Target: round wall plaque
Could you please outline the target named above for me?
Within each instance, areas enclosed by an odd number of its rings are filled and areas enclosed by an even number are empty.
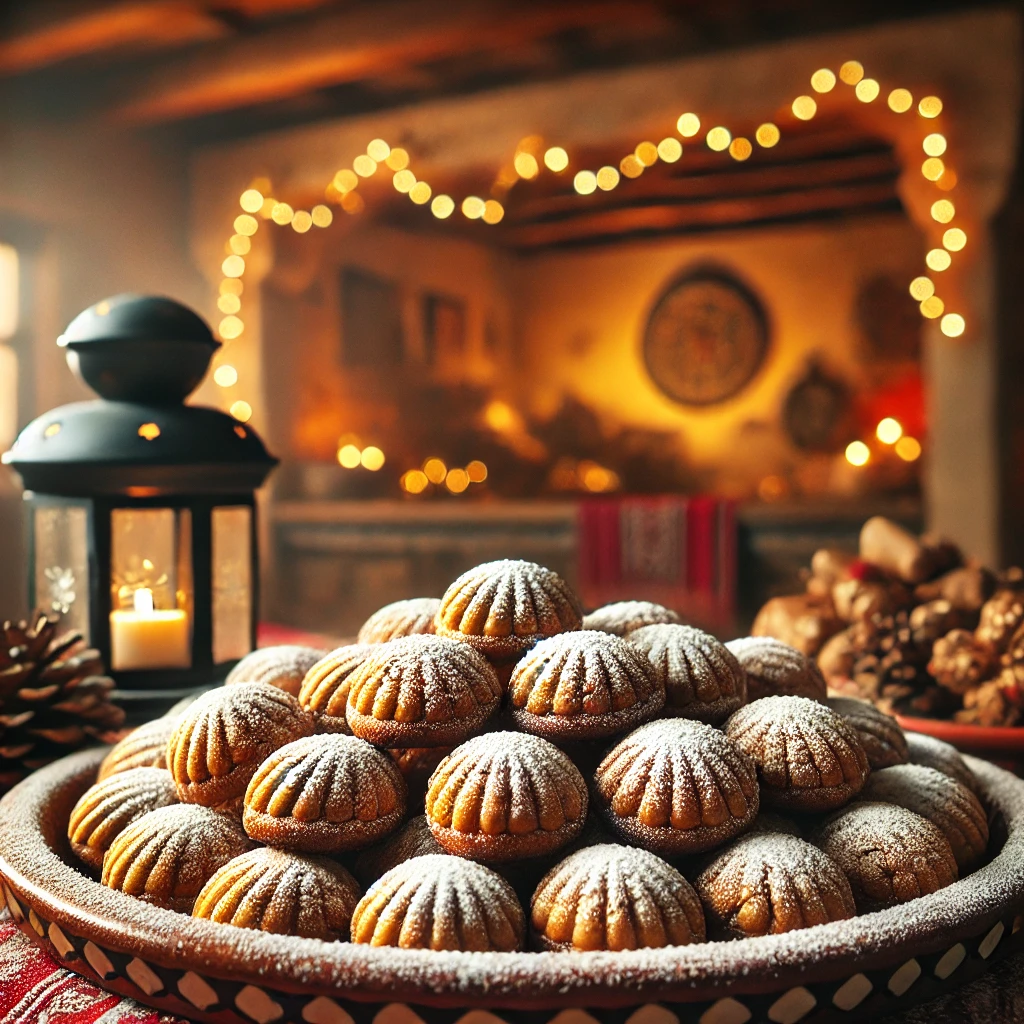
[[[648,322],[643,341],[644,360],[652,380],[667,396],[682,404],[699,406],[718,403],[735,395],[755,377],[765,355],[768,341],[767,318],[760,302],[752,292],[728,273],[716,270],[705,270],[688,274],[672,283],[655,305]]]

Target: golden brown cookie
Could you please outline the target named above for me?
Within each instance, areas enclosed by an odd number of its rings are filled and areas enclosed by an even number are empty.
[[[490,662],[471,647],[443,637],[431,635],[413,635],[376,646],[350,678],[346,718],[352,734],[387,748],[449,746],[460,742],[475,731],[498,707],[502,694],[500,682]]]
[[[440,605],[439,598],[415,598],[393,602],[383,607],[369,617],[359,630],[357,640],[361,644],[384,643],[407,635],[434,633],[434,618]]]
[[[793,695],[824,701],[827,695],[827,685],[823,675],[813,660],[794,648],[770,637],[747,637],[729,641],[725,646],[736,658],[746,673],[747,683],[747,699],[751,702],[766,696]]]
[[[865,800],[897,804],[922,816],[938,827],[949,842],[961,875],[971,872],[984,858],[989,839],[989,827],[986,813],[977,797],[963,783],[937,770],[920,764],[897,765],[872,773],[862,795]]]
[[[749,828],[759,808],[759,793],[754,763],[721,733],[707,724],[687,719],[664,719],[642,726],[613,747],[595,773],[595,799],[610,828],[626,842],[666,855],[695,853],[709,850]]]
[[[536,944],[544,951],[615,951],[685,945],[705,940],[705,922],[700,902],[692,887],[678,871],[652,853],[636,848],[610,844],[587,847],[573,854],[549,871],[539,884],[531,902],[531,923]]]
[[[826,702],[828,707],[840,714],[855,731],[866,753],[872,771],[908,762],[909,757],[906,738],[896,719],[881,711],[869,702],[852,698],[829,698]]]
[[[101,781],[117,773],[140,767],[167,768],[167,743],[175,727],[177,719],[166,717],[156,719],[138,727],[113,746],[101,763],[96,781]]]
[[[874,802],[856,802],[830,818],[816,836],[816,844],[839,865],[848,878],[859,913],[866,913],[894,906],[936,891],[956,881],[958,876],[956,861],[949,843],[937,827],[919,815],[896,805]]]
[[[431,855],[413,858],[395,867],[374,883],[360,901],[352,917],[352,942],[380,946],[395,946],[407,949],[453,950],[467,952],[512,952],[522,948],[525,930],[524,914],[514,891],[497,873],[481,864],[448,855]]]
[[[953,745],[922,733],[908,732],[905,735],[910,763],[919,764],[936,769],[958,780],[978,796],[980,790],[978,780],[974,773],[964,760],[960,753]]]
[[[582,622],[582,630],[598,630],[618,636],[624,637],[643,627],[658,624],[678,624],[682,621],[678,613],[662,605],[653,602],[628,600],[604,605],[585,615]]]
[[[426,798],[426,814],[436,841],[451,854],[486,861],[504,861],[540,856],[566,845],[581,831],[587,814],[588,796],[585,781],[567,756],[546,740],[527,734],[501,732],[482,735],[461,745],[439,765],[431,778]]]
[[[310,647],[295,645],[282,645],[255,650],[242,658],[226,677],[225,686],[254,682],[269,684],[297,697],[306,673],[326,655],[325,651]]]
[[[302,738],[277,749],[259,767],[249,783],[245,796],[243,826],[250,837],[259,842],[294,851],[326,854],[361,848],[373,843],[397,827],[406,811],[406,784],[391,758],[362,740],[338,734],[325,734]]]
[[[195,900],[192,916],[241,927],[278,934],[345,942],[349,935],[351,917],[360,896],[358,884],[344,867],[325,857],[304,856],[265,847],[261,847],[236,857],[224,865],[211,877]]]
[[[187,914],[191,913],[196,896],[217,870],[229,861],[253,847],[240,825],[231,818],[205,807],[192,804],[175,804],[153,810],[132,823],[114,839],[105,855],[101,880],[103,884],[157,906]]]
[[[696,878],[695,887],[703,905],[712,938],[729,939],[783,933],[856,916],[856,908],[849,882],[837,864],[818,848],[792,835],[758,831],[740,838],[716,855],[714,859]]]
[[[349,689],[352,675],[377,648],[370,644],[353,644],[340,647],[325,656],[307,671],[298,694],[299,704],[314,717],[314,730],[318,733],[335,733],[352,734],[346,719],[346,712]]]
[[[177,723],[167,745],[167,762],[182,801],[216,807],[243,795],[249,781],[263,760],[284,744],[312,733],[313,720],[289,693],[265,683],[252,683],[245,686],[224,687],[209,691],[187,709]]]
[[[71,813],[68,828],[68,836],[72,851],[88,865],[98,869],[102,867],[104,854],[118,834],[134,821],[150,811],[178,802],[176,788],[168,771],[163,768],[140,767],[116,773],[91,786],[78,801]]]
[[[766,804],[788,810],[809,812],[833,810],[848,802],[861,791],[870,771],[867,756],[855,730],[837,713],[818,701],[796,696],[777,696],[760,699],[737,711],[724,725],[725,735],[756,762],[762,797]]]
[[[650,625],[629,634],[629,642],[644,652],[651,663],[656,677],[666,689],[665,714],[700,720],[716,726],[747,701],[746,674],[733,654],[713,636],[689,625]]]
[[[511,717],[518,729],[553,740],[578,740],[608,737],[632,728],[656,714],[665,702],[664,688],[656,679],[652,667],[643,654],[624,639],[599,631],[575,631],[542,640],[515,665],[508,688],[508,704]]]
[[[502,560],[479,565],[461,576],[447,589],[435,618],[437,634],[467,643],[497,663],[515,660],[536,642],[550,636],[581,628],[582,609],[576,596],[557,573],[528,561]]]

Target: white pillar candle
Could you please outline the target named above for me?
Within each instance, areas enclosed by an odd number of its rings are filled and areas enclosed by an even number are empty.
[[[134,591],[134,610],[113,610],[110,615],[111,670],[136,670],[191,667],[191,648],[189,622],[185,610],[154,610],[152,591],[146,587]]]

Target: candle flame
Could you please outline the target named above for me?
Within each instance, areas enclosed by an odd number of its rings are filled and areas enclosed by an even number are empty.
[[[145,588],[140,588],[134,591],[133,599],[135,612],[140,615],[151,615],[154,611],[153,593],[151,589]]]

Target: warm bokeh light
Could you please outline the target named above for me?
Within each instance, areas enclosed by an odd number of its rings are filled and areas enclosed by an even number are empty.
[[[289,225],[294,215],[294,209],[287,203],[283,202],[279,202],[274,205],[271,214],[271,219],[280,226]]]
[[[360,461],[363,467],[371,472],[375,472],[381,469],[385,463],[385,456],[382,450],[375,446],[369,446],[361,451]]]
[[[476,196],[468,196],[463,201],[461,208],[463,215],[470,219],[478,219],[482,217],[484,212],[485,204],[484,200]]]
[[[923,301],[933,295],[935,291],[934,283],[927,276],[919,276],[912,281],[909,288],[910,294],[913,298],[919,301]]]
[[[236,233],[247,236],[252,236],[257,232],[259,224],[255,217],[250,214],[240,214],[235,220],[233,225]]]
[[[604,191],[609,191],[615,188],[618,184],[620,180],[620,175],[618,170],[611,166],[604,166],[596,173],[596,181],[599,188]]]
[[[257,189],[247,189],[241,194],[239,202],[240,207],[246,212],[251,214],[260,211],[264,201],[264,197]]]
[[[389,145],[383,139],[377,138],[369,142],[366,153],[375,161],[379,163],[385,161],[390,154],[391,150]]]
[[[951,258],[948,252],[943,249],[936,248],[929,251],[926,256],[926,263],[931,270],[938,272],[945,271],[951,264]]]
[[[868,103],[873,102],[878,96],[880,92],[880,86],[876,79],[868,78],[864,78],[855,86],[855,93],[857,97],[861,102]]]
[[[840,80],[848,85],[854,86],[859,83],[864,76],[864,70],[863,65],[858,61],[852,60],[846,62],[840,67],[839,76]]]
[[[421,471],[417,469],[407,471],[401,478],[400,485],[407,493],[414,494],[421,494],[427,487],[429,482],[425,474]]]
[[[944,191],[952,191],[956,186],[958,181],[956,173],[950,168],[946,167],[940,177],[936,182],[937,187]]]
[[[937,96],[926,96],[920,102],[918,106],[919,113],[924,117],[929,118],[935,118],[942,112],[943,106],[942,102]]]
[[[218,329],[218,333],[222,339],[228,340],[232,340],[240,336],[244,330],[244,323],[236,316],[230,315],[223,318],[220,322]]]
[[[407,169],[404,169],[394,174],[393,179],[393,185],[396,190],[401,193],[408,193],[416,183],[416,178],[413,172]]]
[[[514,159],[514,167],[517,174],[522,178],[528,180],[535,178],[539,173],[539,166],[535,156],[528,152],[518,152]]]
[[[903,435],[903,428],[899,421],[891,417],[885,417],[878,424],[876,428],[876,436],[880,442],[889,445],[895,444]]]
[[[595,463],[584,460],[579,464],[579,477],[584,487],[589,491],[596,493],[601,493],[616,490],[620,484],[620,479],[614,471]]]
[[[410,200],[418,205],[424,205],[430,200],[432,193],[430,186],[425,181],[418,181],[409,191]]]
[[[681,158],[683,151],[682,145],[675,137],[666,137],[657,145],[657,154],[659,158],[665,162],[670,163],[676,162]]]
[[[331,210],[327,205],[319,204],[312,208],[311,213],[312,223],[319,228],[325,228],[330,226],[333,220],[333,214]]]
[[[389,169],[396,171],[400,171],[408,167],[410,160],[409,153],[403,148],[397,147],[392,149],[385,159],[385,162]]]
[[[634,154],[629,154],[620,161],[619,168],[623,176],[633,179],[639,177],[643,172],[644,166],[637,158]]]
[[[960,315],[955,313],[949,313],[942,317],[940,324],[940,328],[943,334],[949,337],[953,338],[961,336],[964,332],[966,326],[964,318]]]
[[[427,479],[434,484],[441,484],[445,479],[447,472],[447,466],[441,459],[434,457],[430,457],[424,463],[422,469]]]
[[[485,202],[482,218],[485,223],[492,225],[499,223],[504,218],[505,210],[501,203],[496,200],[490,199]]]
[[[965,246],[967,241],[966,233],[961,228],[950,228],[943,233],[943,245],[948,251],[955,252],[962,250]]]
[[[519,417],[515,410],[505,402],[498,399],[489,402],[484,410],[484,419],[487,426],[495,432],[502,433],[517,429],[520,425]]]
[[[439,194],[433,200],[431,204],[431,211],[434,216],[439,219],[446,219],[452,214],[455,208],[455,204],[452,198],[445,194]]]
[[[158,425],[153,422],[147,422],[139,426],[137,434],[148,441],[154,440],[161,435],[161,431]],[[147,563],[148,560],[143,560],[143,568],[147,568]],[[51,427],[56,425],[58,429],[55,433],[60,431],[59,424],[51,424]],[[148,568],[152,568],[152,563],[149,563]]]
[[[298,233],[303,234],[309,231],[313,224],[312,215],[307,211],[301,210],[294,213],[291,224],[294,231]]]
[[[466,471],[460,468],[454,468],[448,472],[444,481],[447,489],[454,494],[459,494],[464,492],[468,487],[470,483],[470,479]]]
[[[859,467],[866,465],[870,459],[870,450],[864,442],[858,440],[848,444],[845,450],[845,459],[852,465]]]
[[[906,88],[898,88],[891,91],[887,100],[889,108],[893,111],[899,113],[903,113],[910,109],[913,103],[913,98],[911,93]]]
[[[466,467],[466,472],[471,483],[481,483],[487,480],[488,474],[488,469],[485,463],[479,460],[471,460]]]
[[[243,423],[248,421],[252,415],[252,408],[249,403],[243,400],[238,400],[231,404],[229,411],[231,416]]]
[[[947,223],[953,219],[955,215],[955,208],[953,203],[947,199],[941,199],[933,203],[931,207],[931,215],[934,220],[940,223]]]
[[[836,75],[829,69],[822,68],[815,72],[811,77],[810,82],[814,90],[819,93],[828,93],[833,89],[836,83]]]
[[[249,236],[239,234],[235,234],[229,239],[228,246],[231,252],[242,256],[247,255],[251,248],[251,240]]]
[[[237,382],[238,378],[237,370],[232,366],[228,364],[223,364],[216,369],[214,373],[214,381],[218,386],[226,388],[234,386]]]
[[[642,141],[635,149],[634,154],[639,162],[646,167],[654,166],[658,159],[658,147],[649,141]]]
[[[792,112],[798,119],[806,121],[814,117],[817,110],[817,105],[815,100],[811,96],[805,95],[797,97],[792,104]]]
[[[765,148],[772,148],[780,141],[780,132],[778,128],[774,123],[766,122],[758,127],[755,137],[759,145]]]
[[[942,315],[945,308],[943,300],[936,295],[933,295],[920,302],[919,309],[923,316],[929,319],[935,319]]]
[[[926,155],[936,157],[941,156],[946,152],[947,146],[947,140],[941,133],[932,133],[925,137],[922,144],[922,148]]]
[[[357,445],[351,444],[345,444],[338,449],[337,456],[337,460],[342,467],[348,469],[355,469],[361,464],[361,452]]]
[[[588,195],[593,193],[597,188],[597,178],[595,174],[588,170],[582,170],[575,175],[573,185],[576,192],[581,195]]]
[[[245,260],[240,256],[236,255],[232,255],[225,258],[221,266],[222,272],[225,277],[232,278],[241,277],[245,270]]]
[[[945,168],[943,161],[939,158],[928,158],[922,164],[921,172],[924,177],[931,181],[938,181],[943,175]]]
[[[377,169],[377,163],[373,158],[366,154],[361,154],[354,159],[353,164],[353,168],[356,174],[363,178],[367,178],[373,175]]]
[[[713,128],[707,133],[706,142],[709,148],[717,152],[721,152],[727,149],[732,139],[731,134],[728,129],[722,126],[718,126]]]
[[[908,462],[916,461],[922,455],[922,447],[919,441],[915,438],[905,434],[897,443],[895,447],[895,451],[898,457]]]
[[[356,191],[350,191],[343,195],[340,205],[345,212],[351,214],[357,214],[364,209],[365,203],[362,197]]]
[[[334,175],[333,182],[336,189],[341,193],[345,193],[357,187],[358,183],[358,177],[352,170],[345,168],[340,170]]]
[[[746,160],[751,156],[753,149],[752,145],[749,140],[743,137],[740,137],[733,140],[729,147],[729,154],[736,160],[741,162]]]
[[[274,197],[266,197],[259,211],[258,210],[259,216],[265,220],[271,219],[272,213],[278,202]]]
[[[701,125],[699,117],[690,111],[681,115],[677,121],[677,129],[680,135],[685,138],[689,138],[695,136],[699,133]]]
[[[219,311],[225,314],[235,314],[241,309],[241,302],[239,296],[226,293],[219,296],[217,304]]]
[[[244,290],[244,286],[242,281],[238,279],[229,277],[224,279],[220,282],[219,289],[221,295],[228,295],[241,296]]]
[[[544,163],[550,170],[557,173],[564,170],[568,167],[569,161],[567,152],[562,147],[552,147],[547,150],[544,155]]]

